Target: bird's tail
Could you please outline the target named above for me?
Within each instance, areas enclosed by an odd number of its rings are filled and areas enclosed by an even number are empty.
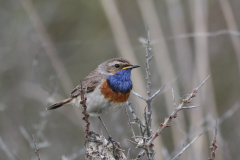
[[[61,107],[63,105],[68,103],[72,101],[73,98],[69,98],[64,100],[63,100],[52,105],[46,108],[46,110],[51,110]]]

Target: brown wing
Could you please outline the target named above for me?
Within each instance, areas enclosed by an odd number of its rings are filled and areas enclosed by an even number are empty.
[[[106,75],[100,73],[94,70],[94,71],[89,74],[84,80],[82,83],[82,86],[84,90],[87,88],[87,93],[88,93],[94,90],[97,86],[101,84],[102,82],[106,77]],[[81,88],[81,84],[79,84],[71,93],[71,97],[75,97],[81,94],[80,92]]]

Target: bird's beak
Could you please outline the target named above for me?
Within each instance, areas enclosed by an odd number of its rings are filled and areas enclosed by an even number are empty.
[[[138,65],[132,65],[122,68],[122,70],[129,69],[137,68],[141,66]]]

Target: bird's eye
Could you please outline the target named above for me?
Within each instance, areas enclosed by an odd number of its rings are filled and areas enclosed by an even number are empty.
[[[118,68],[121,66],[119,64],[115,64],[115,67]]]

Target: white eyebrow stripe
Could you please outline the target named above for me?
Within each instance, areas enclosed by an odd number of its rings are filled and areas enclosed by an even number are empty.
[[[114,66],[116,64],[120,64],[116,61],[113,62],[108,64],[108,66]]]

